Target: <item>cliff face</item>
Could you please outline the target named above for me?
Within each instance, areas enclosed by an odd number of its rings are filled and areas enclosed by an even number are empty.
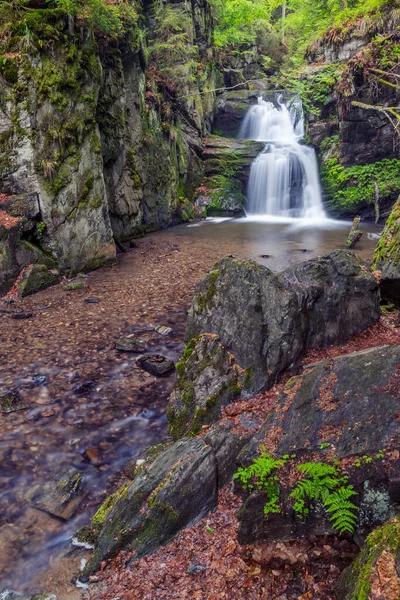
[[[28,14],[27,34],[2,54],[0,62],[0,271],[0,293],[6,292],[22,269],[29,264],[39,262],[67,274],[112,263],[115,259],[114,235],[119,241],[127,241],[140,232],[159,228],[187,217],[192,207],[186,199],[201,180],[201,136],[209,130],[214,98],[212,93],[198,94],[214,87],[211,14],[206,0],[192,0],[164,6],[164,13],[142,6],[135,18],[125,19],[123,35],[117,40],[98,33],[57,9],[32,9]],[[166,10],[169,17],[185,25],[180,72],[176,74],[168,63],[168,45],[174,46],[174,26],[170,26],[168,36],[161,29]],[[164,55],[160,70],[152,62],[152,47],[158,38],[165,44],[158,51]]]
[[[400,37],[398,30],[400,19],[399,3],[395,2],[383,15],[360,19],[339,29],[332,29],[308,51],[309,68],[305,71],[303,82],[314,110],[309,115],[309,136],[319,152],[322,182],[329,210],[336,216],[348,216],[359,214],[369,218],[388,215],[400,189],[400,141],[396,125],[399,121],[390,109],[400,105],[399,75]]]

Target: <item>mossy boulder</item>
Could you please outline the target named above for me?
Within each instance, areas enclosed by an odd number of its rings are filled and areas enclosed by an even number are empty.
[[[102,560],[115,555],[119,549],[125,547],[135,550],[135,557],[146,555],[170,539],[184,526],[195,519],[200,517],[217,504],[217,488],[216,465],[212,449],[204,441],[184,438],[162,453],[150,466],[145,468],[114,502],[110,501],[102,512],[102,526],[96,542],[94,554],[85,569],[85,574],[97,570]]]
[[[217,420],[220,415],[221,407],[239,398],[243,387],[242,381],[243,375],[243,370],[239,368],[235,361],[235,357],[227,350],[216,335],[205,334],[193,339],[187,346],[181,359],[177,364],[177,376],[175,385],[170,397],[167,412],[170,434],[175,440],[186,435],[194,435],[200,432],[203,425],[210,424]]]
[[[240,217],[245,215],[246,198],[245,194],[252,161],[261,151],[263,147],[262,143],[244,140],[234,140],[213,135],[207,137],[207,143],[204,150],[203,157],[205,161],[205,176],[194,197],[197,214],[212,216],[225,216]]]
[[[228,482],[236,469],[236,457],[251,437],[251,431],[255,431],[258,420],[252,415],[248,415],[246,431],[238,432],[232,422],[225,420],[209,430],[203,438],[184,438],[163,449],[160,444],[152,448],[145,454],[145,462],[139,467],[133,482],[124,486],[109,498],[105,502],[93,518],[91,526],[85,528],[78,533],[78,540],[94,544],[94,553],[83,573],[87,575],[98,569],[102,560],[112,557],[122,548],[134,551],[133,560],[152,552],[161,545],[167,543],[177,532],[188,524],[194,522],[216,507],[217,501],[217,489]]]
[[[308,348],[319,348],[343,342],[351,336],[364,330],[379,318],[379,287],[375,278],[354,254],[347,251],[336,251],[328,255],[310,260],[276,274],[255,262],[225,258],[215,265],[206,277],[198,283],[189,312],[185,337],[187,342],[203,333],[218,334],[222,343],[234,354],[239,365],[246,370],[246,387],[248,391],[256,391],[263,387],[273,385],[283,371],[292,365],[296,365]]]
[[[24,297],[57,284],[62,280],[57,270],[49,270],[44,264],[36,264],[27,268],[24,272],[19,285],[19,293],[20,297]]]
[[[337,591],[337,600],[368,600],[372,598],[384,598],[388,600],[397,600],[400,596],[400,520],[398,516],[374,530],[368,537],[364,545],[351,567],[344,571],[340,579]]]
[[[400,196],[392,210],[391,214],[387,220],[381,237],[377,245],[374,256],[374,268],[382,271],[382,295],[386,298],[400,304]]]

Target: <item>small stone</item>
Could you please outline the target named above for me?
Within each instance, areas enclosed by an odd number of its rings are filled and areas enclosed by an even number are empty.
[[[83,454],[84,458],[90,462],[95,466],[99,466],[103,464],[104,460],[100,451],[97,447],[89,447]]]
[[[11,318],[17,320],[22,320],[31,318],[34,316],[32,312],[19,312],[11,315]]]
[[[100,299],[95,297],[84,298],[84,302],[88,304],[96,304],[100,302]]]
[[[0,392],[0,412],[4,414],[15,412],[22,409],[27,408],[26,404],[24,402],[21,398],[19,392],[16,390],[4,390]]]
[[[145,344],[141,341],[134,337],[128,337],[124,338],[118,339],[115,345],[116,349],[120,351],[126,352],[137,353],[142,353],[147,352],[147,348]]]
[[[85,286],[86,285],[82,282],[73,282],[75,283],[70,283],[64,286],[64,290],[67,291],[71,291],[84,288]]]
[[[93,380],[89,380],[78,384],[73,387],[73,392],[78,396],[82,396],[86,394],[91,392],[94,388],[95,387],[95,383]]]
[[[188,574],[193,575],[197,575],[201,572],[205,570],[206,570],[206,566],[202,564],[195,564],[193,561],[189,566],[187,570]]]
[[[171,332],[172,328],[170,327],[165,326],[161,325],[156,325],[154,328],[154,330],[162,335],[167,335]]]
[[[146,371],[152,375],[160,377],[167,376],[172,373],[175,369],[175,365],[173,361],[161,355],[153,354],[138,359],[137,363],[142,369]]]

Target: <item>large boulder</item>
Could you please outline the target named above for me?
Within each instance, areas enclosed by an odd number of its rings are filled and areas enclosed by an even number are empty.
[[[217,505],[217,489],[228,482],[236,469],[236,457],[252,435],[250,427],[245,433],[235,431],[233,423],[225,420],[211,430],[202,438],[183,438],[166,449],[149,464],[145,463],[132,483],[124,486],[108,499],[92,519],[92,525],[78,532],[78,540],[94,543],[94,554],[84,571],[85,576],[98,569],[102,560],[114,556],[120,548],[127,548],[135,551],[135,559],[150,553],[159,546],[168,542],[179,530],[203,516]]]
[[[374,258],[375,268],[381,270],[382,282],[382,292],[383,296],[400,304],[400,196],[393,208],[391,213],[386,222],[382,235],[376,248]]]
[[[250,494],[246,499],[240,513],[239,542],[244,543],[282,541],[310,535],[332,534],[332,526],[319,503],[310,506],[310,514],[303,520],[298,518],[289,495],[299,475],[297,468],[299,463],[318,462],[333,463],[348,476],[357,493],[351,500],[358,508],[357,533],[363,535],[395,514],[400,502],[400,466],[399,462],[400,434],[400,346],[384,346],[319,362],[304,374],[293,378],[286,384],[275,407],[258,433],[238,456],[242,465],[249,465],[258,455],[261,447],[279,457],[291,457],[283,467],[281,480],[292,483],[281,487],[280,507],[277,513],[264,516],[265,494],[258,491]]]
[[[203,516],[217,505],[217,490],[231,478],[236,468],[236,457],[251,437],[250,429],[247,433],[235,432],[232,422],[225,421],[201,438],[183,438],[158,455],[151,464],[146,464],[131,483],[121,488],[118,492],[108,499],[92,520],[92,527],[85,528],[78,535],[79,539],[94,542],[94,553],[83,574],[88,574],[98,569],[102,560],[114,556],[120,548],[127,548],[135,551],[134,558],[138,558],[154,551],[159,546],[168,542],[179,530]]]
[[[341,343],[370,326],[380,317],[378,281],[367,270],[356,256],[350,252],[338,250],[328,255],[310,260],[275,274],[268,269],[251,261],[245,261],[226,258],[220,261],[198,285],[189,312],[185,337],[187,342],[204,332],[218,334],[221,340],[235,356],[239,364],[251,374],[248,383],[248,391],[256,391],[265,386],[272,386],[284,370],[298,362],[307,349]]]
[[[177,365],[177,377],[175,385],[170,397],[167,413],[170,433],[173,439],[178,439],[184,435],[194,435],[200,432],[202,426],[216,421],[220,414],[221,407],[229,403],[241,393],[241,370],[236,363],[233,355],[229,353],[216,335],[210,334],[205,334],[191,340],[187,347],[184,355]]]

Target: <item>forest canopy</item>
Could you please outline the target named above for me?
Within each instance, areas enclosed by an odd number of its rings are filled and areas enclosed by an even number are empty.
[[[218,48],[226,49],[230,47],[250,44],[260,46],[261,51],[265,51],[265,40],[269,38],[269,44],[274,38],[277,44],[283,43],[290,55],[292,64],[297,66],[301,63],[307,46],[315,39],[332,26],[342,24],[377,11],[386,5],[396,7],[397,2],[392,0],[283,0],[225,0],[210,0],[213,10],[216,27],[215,32],[215,42]]]

